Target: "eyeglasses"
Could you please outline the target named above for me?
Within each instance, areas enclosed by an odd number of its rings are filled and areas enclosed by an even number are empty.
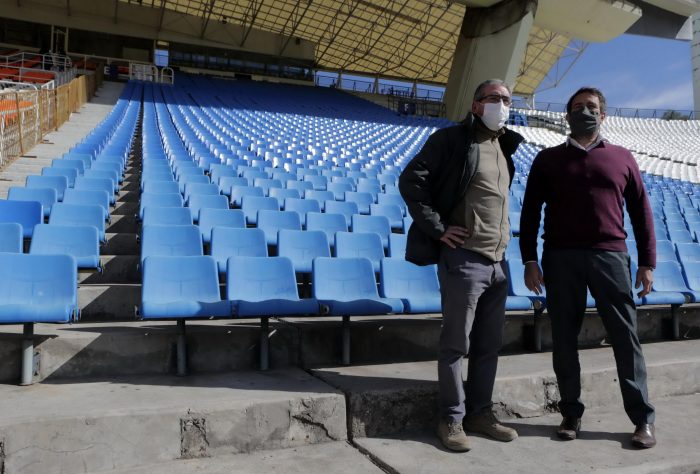
[[[511,97],[497,94],[491,94],[486,96],[481,97],[478,101],[484,101],[490,103],[498,103],[502,101],[504,105],[509,106],[511,105],[512,101]]]

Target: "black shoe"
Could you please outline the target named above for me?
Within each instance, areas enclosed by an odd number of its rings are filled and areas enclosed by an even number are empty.
[[[560,439],[565,440],[572,440],[576,439],[581,428],[581,418],[569,417],[565,416],[562,421],[557,431],[557,435]]]
[[[642,449],[646,449],[654,447],[656,444],[655,433],[655,429],[653,424],[642,423],[637,425],[633,434],[632,439],[632,444],[636,447]]]

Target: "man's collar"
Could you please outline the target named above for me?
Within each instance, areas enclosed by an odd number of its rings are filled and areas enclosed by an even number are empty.
[[[584,147],[572,137],[569,135],[566,139],[566,146],[572,146],[581,150],[588,151],[607,141],[603,136],[599,133],[595,141],[591,143],[588,147]]]

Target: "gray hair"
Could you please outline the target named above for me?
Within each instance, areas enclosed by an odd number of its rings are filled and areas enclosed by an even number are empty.
[[[490,79],[481,83],[476,89],[473,100],[478,101],[483,98],[483,92],[485,88],[491,85],[503,86],[507,89],[510,95],[512,95],[512,90],[510,86],[504,81],[500,79]]]

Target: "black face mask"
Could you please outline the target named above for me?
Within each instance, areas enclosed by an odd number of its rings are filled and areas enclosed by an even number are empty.
[[[600,113],[590,111],[587,107],[580,110],[573,111],[569,113],[569,123],[572,136],[596,136],[600,122]]]

